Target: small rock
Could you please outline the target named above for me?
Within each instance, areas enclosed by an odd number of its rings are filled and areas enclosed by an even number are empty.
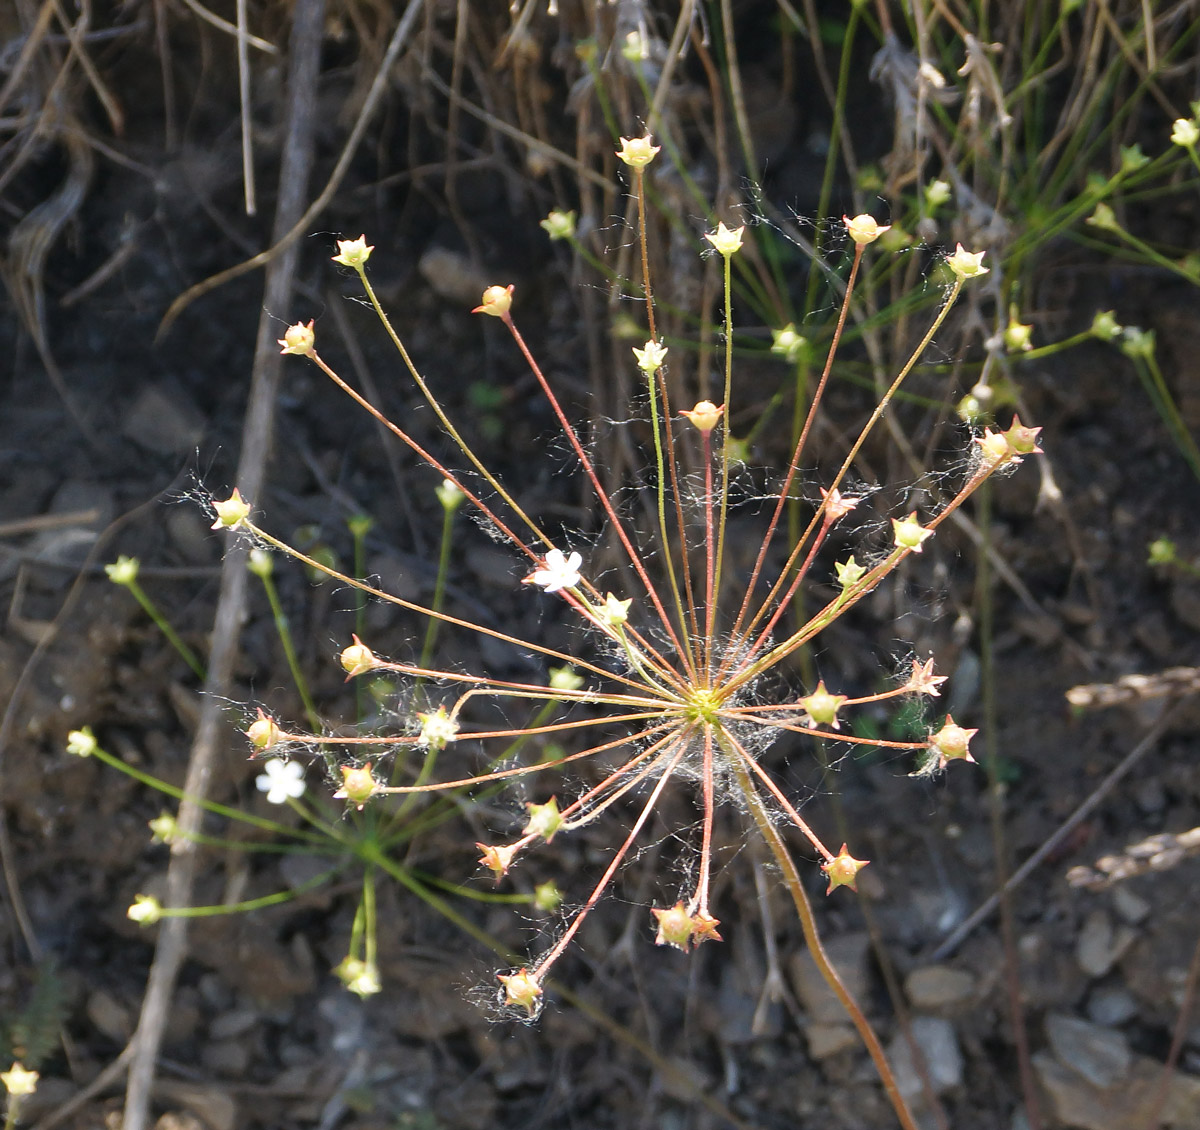
[[[1161,780],[1156,777],[1144,779],[1138,785],[1135,792],[1135,800],[1140,810],[1147,815],[1154,815],[1159,813],[1164,809],[1166,802],[1165,792]]]
[[[793,955],[789,971],[794,989],[811,1022],[844,1023],[846,1018],[845,1010],[825,981],[806,949]],[[868,935],[864,932],[848,934],[833,938],[825,943],[826,953],[853,998],[861,1003],[867,988],[867,958],[870,941]]]
[[[1076,959],[1082,971],[1090,977],[1097,978],[1105,975],[1112,965],[1113,924],[1107,912],[1102,909],[1096,909],[1089,913],[1076,942]]]
[[[231,1039],[207,1043],[200,1049],[200,1059],[203,1066],[211,1073],[228,1078],[239,1079],[244,1078],[250,1062],[250,1050],[243,1042]]]
[[[240,1008],[227,1011],[215,1017],[209,1026],[209,1039],[217,1042],[234,1038],[247,1032],[259,1022],[260,1014],[252,1008]]]
[[[100,1033],[117,1043],[124,1044],[129,1038],[133,1030],[132,1016],[130,1010],[105,989],[99,989],[91,994],[88,999],[86,1009],[89,1020]]]
[[[1128,1130],[1145,1126],[1158,1101],[1158,1088],[1162,1075],[1162,1063],[1146,1057],[1136,1057],[1120,1084],[1106,1088],[1097,1086],[1046,1052],[1038,1052],[1032,1058],[1034,1069],[1051,1100],[1057,1120],[1062,1125],[1080,1130]],[[1200,1126],[1200,1079],[1176,1070],[1170,1078],[1161,1117],[1154,1126],[1166,1125],[1184,1130]]]
[[[1117,1027],[1131,1020],[1138,1012],[1138,1005],[1131,993],[1121,988],[1096,989],[1087,1000],[1087,1010],[1089,1018],[1094,1022],[1104,1027]]]
[[[203,415],[189,396],[180,386],[169,380],[146,385],[126,413],[122,429],[124,435],[147,450],[160,455],[182,455],[194,449],[203,435],[205,421]]]
[[[1060,1064],[1073,1070],[1096,1088],[1109,1088],[1120,1082],[1128,1072],[1132,1061],[1132,1053],[1124,1036],[1120,1033],[1074,1017],[1059,1013],[1051,1013],[1046,1018],[1046,1034],[1052,1049]]]
[[[848,1023],[818,1023],[808,1025],[805,1032],[810,1057],[816,1061],[821,1061],[853,1048],[860,1046],[860,1041],[856,1030]]]
[[[214,535],[209,522],[205,520],[198,506],[184,505],[171,507],[165,517],[164,526],[171,543],[187,563],[194,565],[211,565],[218,559],[220,539]]]
[[[1077,940],[1076,949],[1076,960],[1081,970],[1090,977],[1097,978],[1106,975],[1137,938],[1137,932],[1125,924],[1114,928],[1111,918],[1105,909],[1096,909],[1089,914]]]
[[[238,1124],[236,1103],[224,1087],[195,1085],[172,1080],[161,1080],[155,1083],[154,1094],[166,1102],[185,1108],[185,1112],[176,1112],[175,1117],[186,1117],[185,1113],[197,1116],[205,1130],[233,1130]],[[185,1127],[195,1123],[179,1122],[171,1125]]]
[[[941,1018],[922,1016],[913,1019],[911,1027],[912,1040],[921,1052],[929,1080],[936,1094],[941,1094],[959,1086],[963,1076],[963,1059],[954,1029],[950,1022]],[[924,1093],[924,1084],[920,1073],[915,1065],[909,1041],[901,1031],[892,1041],[888,1051],[888,1058],[896,1077],[897,1085],[902,1095],[911,1100]]]
[[[954,1007],[970,1000],[975,991],[976,984],[974,976],[968,972],[944,965],[936,965],[913,971],[906,980],[905,987],[908,998],[913,1008],[923,1011]]]
[[[1128,925],[1137,925],[1144,921],[1150,913],[1152,908],[1150,903],[1139,895],[1127,884],[1117,883],[1111,889],[1111,901],[1116,912]]]
[[[1192,629],[1200,631],[1200,588],[1193,579],[1188,578],[1178,581],[1172,588],[1170,598],[1171,608],[1178,620]]]
[[[418,264],[418,269],[422,277],[439,296],[455,302],[478,304],[481,295],[491,280],[480,271],[467,255],[444,247],[433,246],[422,255]]]

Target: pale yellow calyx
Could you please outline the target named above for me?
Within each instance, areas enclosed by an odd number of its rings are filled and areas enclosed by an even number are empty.
[[[662,147],[651,145],[651,134],[640,138],[621,138],[621,148],[615,153],[627,166],[640,169],[646,167],[654,158]]]
[[[39,1076],[39,1072],[24,1069],[20,1062],[14,1062],[12,1066],[8,1072],[0,1073],[0,1080],[9,1095],[15,1098],[31,1095],[35,1092]]]
[[[704,236],[720,254],[726,257],[731,256],[739,250],[743,244],[744,225],[734,229],[730,229],[721,221],[716,231],[707,233]]]
[[[314,352],[315,344],[314,320],[310,320],[307,324],[299,322],[288,327],[283,338],[276,340],[281,347],[281,354],[288,354],[302,356],[309,356]]]
[[[1179,147],[1190,148],[1195,146],[1200,139],[1200,127],[1195,120],[1181,118],[1174,121],[1170,138],[1171,142]]]
[[[523,966],[516,974],[497,974],[498,979],[504,987],[506,1003],[524,1008],[531,1017],[536,1012],[539,999],[543,995],[543,990],[537,979]]]
[[[457,721],[450,717],[444,706],[439,706],[436,711],[425,713],[418,713],[417,718],[421,721],[420,743],[430,749],[441,750],[449,743],[455,741],[460,727]]]
[[[697,403],[692,410],[683,410],[682,414],[702,433],[707,434],[713,430],[719,421],[724,409],[714,404],[710,401],[705,400]]]
[[[644,348],[631,347],[640,369],[649,377],[662,366],[669,348],[655,341],[646,341]]]
[[[239,490],[235,487],[227,500],[214,500],[212,504],[217,519],[210,528],[215,529],[238,529],[251,512],[251,505],[241,498]]]
[[[347,799],[361,811],[367,800],[378,790],[379,786],[372,773],[372,763],[368,762],[361,767],[343,766],[339,767],[343,777],[343,787],[333,794],[336,799]]]
[[[332,257],[333,261],[352,268],[361,269],[369,258],[375,246],[366,244],[364,233],[356,240],[337,240],[338,254]]]
[[[603,607],[599,611],[600,619],[609,626],[616,627],[625,623],[628,619],[628,615],[632,602],[632,598],[621,601],[611,593],[607,593]]]
[[[251,724],[245,732],[246,736],[251,742],[255,749],[261,752],[270,749],[280,741],[281,732],[277,723],[259,708],[257,720]]]
[[[880,225],[871,215],[863,213],[851,218],[844,215],[842,218],[849,236],[857,245],[867,245],[873,242],[890,229],[892,225]]]
[[[966,251],[961,244],[957,244],[955,253],[947,257],[946,262],[953,273],[961,279],[967,279],[980,276],[987,273],[989,269],[982,266],[982,261],[987,251],[975,253]]]
[[[511,307],[514,284],[510,284],[506,287],[497,285],[490,286],[483,292],[481,304],[473,309],[471,313],[482,313],[503,318],[508,314]]]
[[[917,520],[915,511],[903,519],[892,519],[895,545],[899,548],[906,549],[919,553],[922,551],[924,541],[932,535],[933,531],[922,527]]]

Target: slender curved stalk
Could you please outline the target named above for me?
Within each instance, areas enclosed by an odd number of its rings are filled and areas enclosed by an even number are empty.
[[[757,826],[780,869],[799,918],[809,952],[823,978],[844,1008],[858,1032],[878,1071],[889,1100],[904,1130],[918,1130],[915,1120],[899,1090],[897,1081],[878,1038],[862,1011],[849,992],[825,951],[818,933],[812,909],[796,866],[781,836],[739,757],[734,751],[728,750],[736,779]]]

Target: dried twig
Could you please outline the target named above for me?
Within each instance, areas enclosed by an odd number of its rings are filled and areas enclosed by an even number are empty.
[[[224,718],[224,708],[239,643],[246,584],[245,550],[234,546],[226,557],[216,613],[201,717],[192,746],[178,819],[182,834],[173,848],[167,878],[168,906],[190,905],[197,862],[194,839],[200,825]],[[305,196],[312,164],[316,101],[325,0],[303,0],[294,10],[290,44],[289,112],[279,178],[279,198],[274,225],[274,243],[282,239],[304,212]],[[263,315],[260,320],[249,405],[244,426],[237,480],[246,497],[257,498],[263,485],[271,435],[279,362],[272,311],[286,308],[290,298],[298,248],[294,241],[271,261],[266,277]],[[144,1130],[148,1123],[155,1068],[176,978],[186,952],[186,918],[168,918],[163,922],[137,1028],[126,1093],[124,1130]]]

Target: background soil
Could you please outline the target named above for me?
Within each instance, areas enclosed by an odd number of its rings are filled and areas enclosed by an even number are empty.
[[[181,783],[199,702],[196,679],[101,565],[123,552],[141,558],[143,584],[203,653],[223,547],[199,501],[232,485],[261,297],[261,277],[251,273],[197,300],[156,343],[166,305],[188,286],[264,247],[273,203],[242,215],[232,41],[179,14],[170,23],[180,142],[169,148],[150,12],[113,8],[94,51],[126,114],[37,279],[24,278],[11,240],[0,336],[6,410],[0,418],[0,514],[8,623],[0,645],[0,700],[10,701],[2,766],[5,882],[20,886],[37,952],[5,900],[0,1004],[11,1019],[31,1000],[58,997],[66,1046],[46,1054],[33,1119],[55,1107],[121,1051],[135,1023],[155,938],[124,917],[134,895],[159,890],[167,859],[145,826],[166,807],[161,795],[63,751],[68,730],[83,725],[138,769]],[[687,956],[654,947],[647,906],[674,899],[698,813],[684,792],[665,801],[656,827],[557,974],[578,1000],[556,995],[536,1025],[495,1021],[494,956],[427,905],[387,885],[380,892],[382,994],[360,1003],[329,972],[345,955],[357,889],[352,875],[272,910],[196,921],[163,1055],[159,1108],[171,1125],[373,1127],[881,1127],[893,1124],[866,1056],[814,994],[799,932],[741,812],[723,810],[715,907],[726,940]],[[336,366],[361,348],[383,404],[439,453],[450,451],[359,302],[356,285],[329,263],[334,237],[368,234],[379,291],[418,363],[486,459],[532,508],[571,529],[599,531],[528,376],[506,341],[467,312],[487,283],[514,281],[533,348],[616,467],[623,447],[604,418],[624,419],[617,380],[592,336],[598,286],[536,227],[550,207],[576,205],[569,180],[461,125],[478,152],[446,191],[444,105],[409,57],[341,189],[304,244],[293,303],[278,324],[313,317]],[[995,487],[990,520],[996,545],[1028,595],[994,578],[996,725],[986,739],[1003,766],[1002,814],[1014,864],[1036,849],[1137,743],[1162,702],[1071,717],[1063,695],[1071,686],[1197,662],[1200,584],[1146,567],[1146,543],[1165,533],[1188,559],[1200,554],[1196,484],[1124,357],[1097,342],[1020,370],[1020,388],[1047,453]],[[930,783],[892,759],[843,759],[829,775],[800,740],[772,747],[763,761],[828,839],[837,839],[839,806],[856,855],[872,859],[860,896],[820,902],[820,922],[888,1042],[901,1030],[869,928],[902,987],[952,1127],[1021,1127],[1021,1093],[996,919],[980,924],[950,957],[932,959],[940,940],[995,888],[987,776],[965,765]],[[1018,979],[1049,1125],[1136,1126],[1179,1013],[1197,925],[1192,864],[1098,894],[1068,887],[1064,873],[1141,837],[1200,825],[1195,713],[1178,712],[1146,758],[1013,895]],[[254,500],[268,528],[349,554],[348,515],[371,514],[368,568],[403,597],[430,599],[440,524],[432,475],[383,443],[359,411],[304,363],[287,359],[266,494]],[[836,631],[816,661],[845,694],[869,692],[912,653],[935,656],[957,721],[980,724],[977,556],[953,532]],[[1194,426],[1200,395],[1194,291],[1168,274],[1122,267],[1067,244],[1052,246],[1032,313],[1039,342],[1087,329],[1097,309],[1154,330],[1174,394]],[[558,619],[518,585],[520,563],[465,522],[449,580],[451,604],[518,636],[563,641]],[[281,564],[277,581],[319,705],[334,722],[356,709],[333,658],[351,631],[350,597]],[[382,41],[383,13],[351,7],[328,16],[315,184],[328,174]],[[474,843],[520,819],[521,794],[478,802],[415,843],[407,864],[483,891]],[[820,107],[798,95],[794,114],[759,112],[753,121],[780,154],[768,183],[772,199],[804,216],[814,208]],[[265,601],[257,590],[244,633],[233,725],[260,703],[284,719],[301,717]],[[305,857],[208,850],[197,901],[217,903],[301,885],[312,873]],[[578,835],[555,840],[514,881],[521,890],[550,878],[581,899],[631,818],[617,813]],[[3,197],[10,232],[71,178],[70,146],[46,141]],[[255,122],[260,185],[270,197],[280,144],[282,65],[256,61]],[[515,949],[535,952],[554,924],[524,909],[456,899],[457,911]],[[244,743],[232,724],[213,799],[267,814]],[[550,38],[536,65],[552,136],[571,138],[570,65]],[[1200,1029],[1191,1030],[1174,1083],[1170,1125],[1200,1127]],[[22,316],[31,281],[44,288],[46,340],[72,403],[56,390]],[[865,150],[887,148],[881,94],[865,82],[851,111]],[[391,654],[424,632],[403,614],[372,606],[370,643]],[[850,384],[831,396],[828,451],[870,403]],[[762,408],[783,378],[748,365],[746,421]],[[742,13],[744,50],[769,50],[766,4]],[[1195,231],[1195,200],[1176,200],[1148,224]],[[113,1091],[73,1115],[72,1126],[102,1126],[121,1105]],[[497,675],[532,673],[530,656],[500,648],[483,656]],[[446,633],[442,663],[473,663],[479,643]],[[102,138],[102,109],[82,91],[76,119]],[[283,42],[287,13],[265,10],[263,36]],[[508,63],[487,78],[500,91],[530,74]],[[120,251],[118,267],[78,298],[71,293]],[[754,453],[769,466],[786,452],[768,433]],[[602,223],[614,251],[628,239],[616,216]],[[421,43],[453,33],[442,12]]]

